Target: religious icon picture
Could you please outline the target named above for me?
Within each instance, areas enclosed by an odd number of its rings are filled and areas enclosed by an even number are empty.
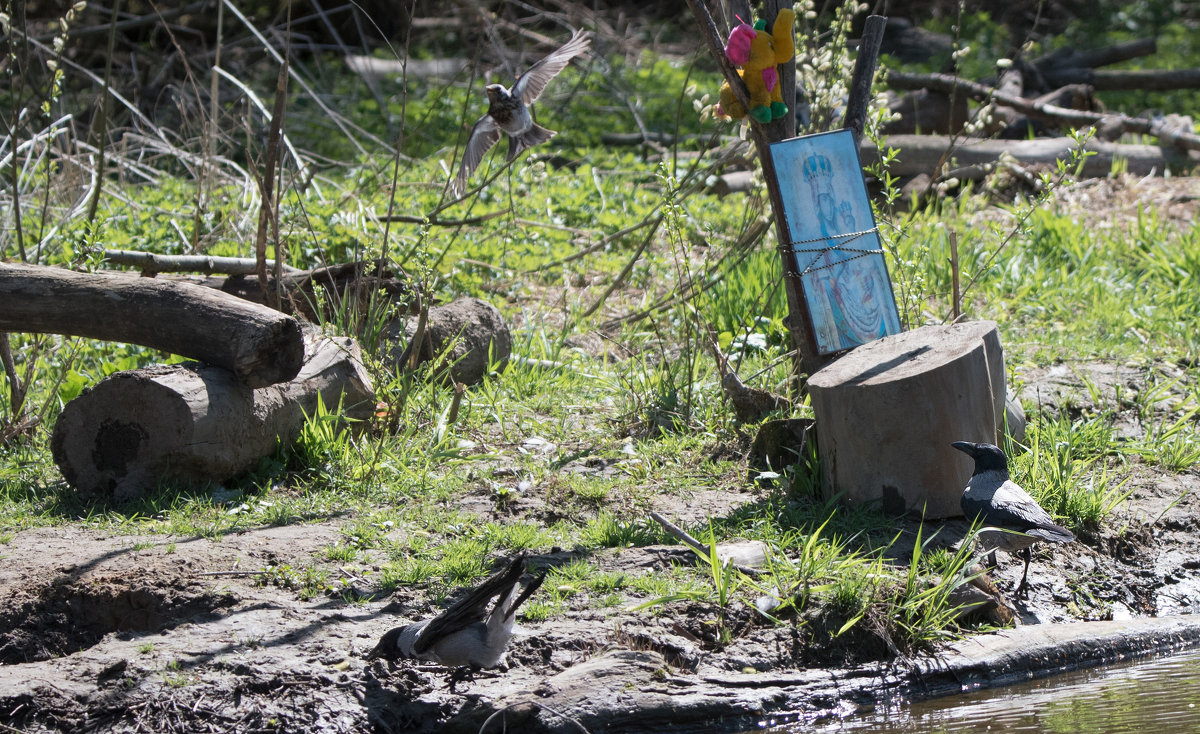
[[[781,192],[790,243],[801,282],[802,296],[806,302],[818,354],[824,355],[846,350],[901,330],[896,303],[851,131],[843,130],[798,137],[771,144],[770,150]]]

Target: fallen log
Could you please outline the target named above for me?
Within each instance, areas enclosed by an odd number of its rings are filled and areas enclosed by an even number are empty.
[[[160,485],[199,486],[225,481],[257,466],[259,460],[296,439],[308,415],[315,414],[318,401],[352,419],[369,420],[374,408],[373,385],[362,365],[358,343],[348,337],[327,337],[308,327],[303,337],[305,358],[299,373],[289,382],[252,389],[223,368],[193,363],[153,366],[112,374],[65,405],[54,427],[51,443],[53,458],[68,483],[81,493],[124,502]]]
[[[1100,71],[1084,68],[1067,68],[1058,70],[1046,77],[1046,82],[1052,86],[1064,86],[1070,84],[1088,84],[1098,91],[1124,91],[1128,90],[1165,91],[1200,88],[1200,69],[1150,70],[1118,70]]]
[[[478,298],[460,298],[448,304],[428,309],[426,325],[422,334],[418,318],[396,319],[383,328],[384,358],[401,371],[437,359],[443,360],[435,365],[437,369],[446,368],[450,382],[471,385],[482,381],[493,367],[503,372],[512,353],[512,335],[508,324],[496,307]]]
[[[158,349],[229,370],[250,387],[261,387],[293,378],[302,366],[304,344],[298,321],[282,313],[217,291],[185,283],[169,282],[117,273],[82,273],[54,267],[0,263],[0,331],[51,333],[136,344]]]
[[[896,117],[883,125],[882,132],[887,135],[924,133],[946,134],[959,132],[970,117],[967,99],[965,94],[948,95],[944,92],[921,89],[903,94],[889,105],[889,110]]]
[[[919,74],[891,71],[886,79],[889,86],[896,89],[929,89],[948,94],[956,91],[967,95],[978,101],[1010,107],[1032,118],[1045,120],[1057,125],[1080,128],[1105,124],[1119,123],[1122,131],[1157,136],[1164,132],[1162,121],[1117,114],[1074,110],[1037,102],[1005,94],[992,87],[962,79],[948,74]],[[1165,132],[1174,132],[1169,143],[1181,150],[1200,150],[1200,136],[1189,133],[1180,133],[1168,128]]]
[[[986,140],[935,135],[891,135],[880,142],[883,147],[896,149],[900,152],[887,168],[892,176],[913,176],[923,173],[935,177],[941,175],[949,164],[966,169],[978,166],[981,176],[986,165],[995,164],[1005,153],[1023,165],[1055,165],[1056,161],[1068,159],[1074,141],[1067,137],[1026,140]],[[1146,145],[1113,143],[1092,139],[1086,143],[1085,150],[1091,154],[1083,162],[1080,175],[1084,177],[1106,177],[1114,170],[1114,163],[1120,162],[1128,173],[1136,175],[1163,174],[1166,170],[1184,171],[1196,165],[1195,161],[1169,147]],[[871,140],[864,139],[860,151],[860,161],[866,165],[878,159],[878,149]]]
[[[714,178],[708,186],[707,191],[721,198],[732,193],[747,193],[756,189],[755,171],[735,171],[723,174]]]
[[[1109,65],[1154,54],[1157,50],[1156,38],[1150,37],[1118,43],[1098,49],[1082,50],[1071,48],[1061,48],[1035,60],[1032,65],[1044,75],[1058,69],[1092,68]]]
[[[363,316],[370,308],[383,309],[387,303],[409,308],[417,301],[412,287],[403,271],[376,260],[342,263],[306,270],[285,266],[281,280],[282,306],[286,312],[301,315],[311,322],[352,311]],[[164,280],[190,283],[221,291],[255,303],[264,304],[263,291],[256,276],[256,261],[251,258],[192,256],[167,256],[129,250],[105,250],[104,257],[113,264],[138,268],[143,275],[168,274]],[[277,287],[273,274],[268,279],[268,292],[274,292]],[[325,313],[317,314],[317,303],[326,305]],[[178,273],[206,273],[204,277],[184,275]],[[273,261],[268,261],[268,271],[274,268]],[[318,290],[324,290],[323,298],[318,298]]]

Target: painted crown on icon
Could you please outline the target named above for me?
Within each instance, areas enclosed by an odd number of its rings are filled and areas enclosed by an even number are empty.
[[[832,177],[833,173],[832,165],[826,156],[818,154],[814,154],[806,158],[803,164],[803,174],[806,180],[811,180],[821,177],[825,178]]]

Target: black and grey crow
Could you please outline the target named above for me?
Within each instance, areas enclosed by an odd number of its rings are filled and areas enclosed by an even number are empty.
[[[990,552],[989,565],[996,567],[996,548],[1012,553],[1020,551],[1025,563],[1022,579],[1015,593],[1020,597],[1027,589],[1027,578],[1031,557],[1030,545],[1039,541],[1058,543],[1074,542],[1075,537],[1072,532],[1054,523],[1051,517],[1037,502],[1009,477],[1006,458],[1001,449],[993,444],[958,441],[950,445],[975,459],[975,468],[961,499],[961,508],[968,521],[978,520],[983,526],[978,536],[981,547]]]
[[[448,667],[477,669],[495,667],[500,663],[513,632],[517,608],[538,589],[545,575],[537,577],[523,588],[520,582],[526,570],[525,554],[519,554],[511,560],[503,570],[487,579],[464,597],[433,618],[388,630],[367,657],[392,660],[407,658],[431,661]],[[498,599],[489,612],[488,607],[494,597]]]

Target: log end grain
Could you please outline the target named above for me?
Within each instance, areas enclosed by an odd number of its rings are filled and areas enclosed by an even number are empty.
[[[57,420],[51,439],[52,456],[67,482],[82,494],[124,501],[138,496],[146,487],[168,472],[167,461],[174,447],[187,441],[191,428],[190,410],[185,399],[158,383],[158,378],[179,367],[156,367],[111,375],[67,404]]]

